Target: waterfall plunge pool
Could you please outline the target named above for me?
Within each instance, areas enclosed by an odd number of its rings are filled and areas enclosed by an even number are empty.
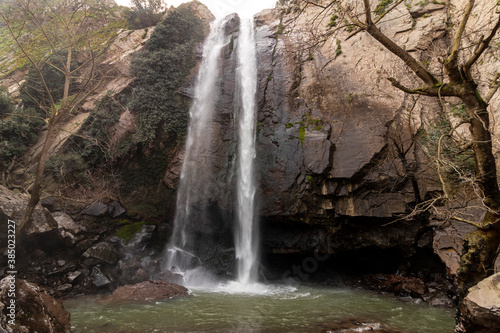
[[[274,333],[295,332],[365,332],[370,327],[390,327],[379,332],[428,333],[453,333],[455,310],[432,307],[426,304],[420,304],[366,291],[338,288],[327,288],[316,286],[305,286],[265,285],[265,293],[237,293],[224,286],[210,290],[191,289],[192,295],[162,302],[154,302],[143,304],[101,305],[95,297],[86,296],[65,301],[65,308],[71,313],[72,333],[112,333],[187,332],[264,332]],[[347,322],[355,324],[356,328],[352,330],[336,330]]]

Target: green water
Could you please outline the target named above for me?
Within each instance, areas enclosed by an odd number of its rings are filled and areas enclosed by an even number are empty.
[[[156,302],[138,305],[102,305],[93,298],[87,297],[65,301],[65,307],[71,314],[71,321],[74,333],[111,332],[115,333],[148,332],[270,332],[274,333],[289,332],[319,332],[333,328],[341,320],[355,320],[362,323],[380,323],[400,332],[423,333],[452,333],[454,328],[454,311],[450,309],[435,308],[424,304],[418,304],[364,291],[303,286],[296,288],[281,286],[267,286],[268,290],[261,294],[237,293],[220,288],[215,291],[199,290],[192,290],[192,295],[163,302]]]

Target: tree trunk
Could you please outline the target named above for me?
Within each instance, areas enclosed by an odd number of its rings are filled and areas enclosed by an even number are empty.
[[[40,199],[44,168],[49,155],[49,151],[56,134],[56,117],[52,117],[49,122],[46,136],[40,157],[40,159],[36,170],[35,179],[31,193],[30,199],[22,217],[17,228],[17,237],[18,244],[22,244],[25,238],[27,229],[31,226],[31,218],[34,210]]]
[[[464,296],[468,289],[493,273],[494,260],[500,243],[500,224],[496,222],[500,217],[499,211],[500,203],[500,192],[497,179],[496,164],[492,149],[492,142],[487,104],[481,98],[475,88],[470,88],[461,97],[466,106],[471,119],[471,131],[476,163],[476,176],[478,186],[482,193],[484,204],[488,210],[481,224],[484,229],[479,229],[467,236],[464,242],[464,246],[457,278],[460,296]]]

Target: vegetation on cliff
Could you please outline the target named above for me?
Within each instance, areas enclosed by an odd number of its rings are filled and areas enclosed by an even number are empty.
[[[187,129],[188,115],[187,110],[189,102],[177,93],[196,62],[193,53],[194,48],[203,38],[202,23],[189,8],[182,7],[169,13],[163,22],[157,25],[143,52],[139,53],[133,60],[131,64],[131,73],[136,79],[132,96],[129,103],[131,110],[137,115],[136,120],[138,128],[136,139],[139,142],[151,141],[162,135],[166,136],[171,140],[182,140]]]

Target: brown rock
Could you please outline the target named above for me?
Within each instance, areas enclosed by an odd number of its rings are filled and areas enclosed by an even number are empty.
[[[477,333],[485,333],[500,332],[500,274],[498,273],[485,279],[470,289],[467,295],[460,306],[461,319],[457,328],[457,332]]]
[[[0,281],[0,308],[1,312],[0,321],[0,325],[1,331],[21,333],[70,333],[70,314],[65,310],[61,301],[54,298],[48,294],[36,285],[20,279],[15,279],[16,289],[15,306],[16,310],[15,325],[8,325],[9,318],[7,309],[12,299],[9,294],[11,282],[11,278],[7,277]]]
[[[449,274],[453,276],[456,275],[460,264],[460,259],[463,249],[463,241],[468,234],[476,229],[476,228],[466,223],[455,221],[452,222],[438,223],[437,222],[434,236],[433,247],[435,252],[441,259],[446,266]]]
[[[150,280],[131,285],[123,286],[116,289],[113,294],[102,299],[101,302],[108,303],[148,302],[155,301],[160,301],[170,299],[176,297],[189,295],[188,291],[185,287],[164,281],[158,280]]]
[[[179,181],[182,170],[182,165],[184,158],[185,153],[185,149],[183,148],[176,153],[171,162],[167,170],[163,181],[168,188],[175,189]]]

